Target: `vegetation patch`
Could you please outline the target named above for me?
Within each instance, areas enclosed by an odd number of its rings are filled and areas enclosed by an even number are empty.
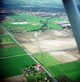
[[[55,80],[49,76],[44,70],[41,66],[40,64],[36,64],[31,66],[27,66],[23,68],[22,69],[24,74],[27,79],[28,82],[48,82],[46,81],[51,82]]]

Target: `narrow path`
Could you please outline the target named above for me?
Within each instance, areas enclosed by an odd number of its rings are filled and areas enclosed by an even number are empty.
[[[28,55],[37,63],[40,64],[31,54],[32,53],[30,53],[18,42],[7,30],[0,24],[8,34],[9,35],[17,42],[19,46],[23,48]],[[54,82],[58,82],[46,69],[41,65],[43,69],[47,72],[49,76],[54,78]]]
[[[31,54],[43,53],[48,52],[52,52],[63,51],[75,49],[77,49],[77,47],[72,48],[62,49],[57,50],[45,51],[40,52],[32,53]]]
[[[12,58],[13,57],[24,56],[28,54],[24,54],[22,55],[16,55],[14,56],[2,57],[0,59]]]

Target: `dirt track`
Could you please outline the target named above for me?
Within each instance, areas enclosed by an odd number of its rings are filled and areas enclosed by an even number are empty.
[[[20,46],[14,43],[9,43],[11,44],[0,44],[0,48],[11,47],[18,46]]]
[[[26,77],[25,79],[24,75],[18,75],[16,76],[15,76],[7,78],[1,79],[0,82],[27,82]]]
[[[20,33],[13,34],[13,35],[17,41],[21,43],[21,45],[25,47],[28,51],[32,53],[45,51],[49,51],[63,49],[72,48],[77,47],[74,37],[72,31],[62,30],[48,30],[44,32],[34,32]]]

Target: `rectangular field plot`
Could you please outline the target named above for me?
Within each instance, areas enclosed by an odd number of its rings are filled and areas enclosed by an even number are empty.
[[[16,30],[21,30],[22,33],[22,30],[25,31],[23,30],[27,31],[31,31],[40,29],[42,26],[42,24],[34,23],[36,24],[31,23],[33,24],[29,23],[31,24],[10,24],[6,23],[2,25],[9,31],[9,25],[10,25],[12,30],[14,31],[12,32],[16,32]]]
[[[5,57],[10,56],[21,55],[28,54],[19,46],[15,46],[17,47],[12,47],[4,48],[0,48],[0,58],[3,57],[4,57],[7,56]]]
[[[0,74],[2,78],[5,77],[9,77],[18,75],[22,74],[22,72],[21,68],[26,66],[29,65],[36,64],[34,60],[28,55],[24,56],[22,56],[14,57],[10,58],[0,59]]]
[[[52,66],[57,64],[61,64],[61,62],[54,57],[52,56],[48,53],[39,53],[37,54],[33,54],[33,55],[43,66],[47,67],[48,66]]]
[[[42,26],[43,25],[38,25],[34,24],[36,25],[26,25],[26,28],[24,25],[24,28],[28,31],[39,30]]]
[[[63,76],[63,75],[67,75],[67,77],[69,77],[71,80],[78,80],[80,78],[80,74],[78,73],[80,71],[80,61],[75,61],[76,62],[64,63],[64,64],[59,64],[60,65],[50,66],[48,68],[51,73],[54,77]],[[79,76],[78,75],[79,75]],[[77,77],[78,76],[78,77]]]
[[[10,37],[12,36],[6,35],[1,35],[0,38],[1,44],[5,44],[14,43],[18,44]]]

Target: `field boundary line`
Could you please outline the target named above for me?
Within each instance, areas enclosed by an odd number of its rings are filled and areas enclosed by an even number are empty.
[[[0,36],[5,36],[3,34],[1,35]]]
[[[52,52],[64,51],[69,50],[77,49],[77,47],[73,47],[75,48],[71,48],[63,49],[56,50],[46,51],[41,52],[31,53],[32,54],[36,54],[41,53]]]
[[[24,56],[28,54],[22,54],[24,55],[19,55],[11,56],[1,57],[0,59],[12,58],[13,57]]]

